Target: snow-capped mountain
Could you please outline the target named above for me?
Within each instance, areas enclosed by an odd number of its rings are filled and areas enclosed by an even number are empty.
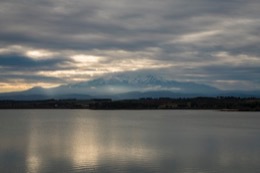
[[[66,92],[75,92],[79,93],[83,92],[88,94],[103,95],[120,94],[128,92],[137,92],[166,91],[182,93],[214,93],[218,92],[218,89],[206,85],[189,82],[179,82],[171,80],[166,79],[161,76],[148,74],[134,74],[118,73],[116,74],[111,74],[91,80],[74,84],[64,85],[56,88],[57,92],[61,92],[66,90]]]
[[[109,74],[90,80],[73,84],[62,85],[62,86],[46,89],[40,87],[36,87],[25,91],[20,92],[6,93],[0,94],[0,100],[28,100],[57,99],[65,99],[72,98],[81,99],[102,98],[123,99],[149,97],[187,97],[210,96],[233,96],[252,97],[250,96],[260,97],[260,91],[250,91],[246,92],[242,91],[222,91],[218,89],[208,85],[189,82],[183,82],[171,80],[158,75],[150,74],[128,73],[119,73]]]

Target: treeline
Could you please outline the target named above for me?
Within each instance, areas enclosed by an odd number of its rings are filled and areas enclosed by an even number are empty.
[[[0,101],[0,109],[109,109],[171,109],[209,109],[224,110],[253,111],[260,111],[260,98],[251,98],[229,97],[198,97],[196,98],[144,98],[138,99],[120,100],[102,99],[80,100],[73,99],[61,100],[57,100],[53,99],[49,100],[31,101],[18,101],[4,100]]]
[[[228,110],[251,111],[260,111],[260,99],[256,98],[250,98],[228,97],[198,97],[196,98],[179,98],[175,99],[171,98],[160,98],[156,99],[152,98],[143,98],[136,100],[122,100],[106,102],[97,102],[89,104],[89,108],[94,109],[215,109]]]
[[[0,109],[79,109],[88,108],[88,106],[90,102],[89,100],[78,100],[74,99],[60,100],[51,99],[49,100],[29,101],[18,101],[4,100],[0,101]]]

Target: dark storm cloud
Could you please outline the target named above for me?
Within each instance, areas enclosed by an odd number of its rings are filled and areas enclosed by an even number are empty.
[[[209,79],[222,80],[231,80],[229,79],[236,80],[242,80],[247,81],[260,82],[259,75],[260,77],[260,70],[259,66],[243,67],[232,67],[224,65],[220,66],[209,66],[201,69],[201,74],[207,74],[211,75],[207,78]],[[212,71],[215,71],[219,73],[212,73]]]
[[[35,50],[42,49],[52,52],[60,52],[64,58],[52,58],[37,60],[18,54],[7,54],[0,51],[0,67],[12,69],[23,72],[27,69],[54,71],[61,70],[66,66],[67,70],[80,70],[75,61],[71,58],[73,55],[84,54],[96,56],[102,55],[106,59],[98,63],[86,65],[97,71],[114,71],[104,66],[110,66],[114,63],[122,68],[131,61],[137,61],[141,59],[152,60],[156,63],[172,65],[174,73],[171,78],[187,80],[192,76],[192,80],[204,80],[210,83],[215,80],[244,80],[257,81],[258,72],[254,70],[260,67],[260,17],[260,0],[195,0],[191,1],[183,0],[111,0],[107,1],[89,0],[13,0],[1,0],[0,5],[0,48],[8,49],[7,53],[12,51],[12,46],[17,45]],[[166,73],[170,73],[168,69],[159,69]],[[119,55],[118,51],[126,51]],[[74,51],[68,54],[67,51]],[[114,54],[108,51],[115,51]],[[87,72],[82,68],[82,72]]]
[[[54,58],[50,59],[40,60],[35,60],[25,56],[16,54],[2,54],[4,55],[0,55],[0,67],[5,68],[17,69],[18,67],[21,71],[22,69],[27,70],[32,70],[33,68],[37,68],[37,70],[42,69],[53,69],[57,68],[59,64],[61,64],[66,60]]]

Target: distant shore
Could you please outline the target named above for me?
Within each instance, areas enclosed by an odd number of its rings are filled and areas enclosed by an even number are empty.
[[[178,110],[182,109],[189,110],[196,110],[200,109],[207,110],[233,111],[260,111],[260,98],[250,98],[228,97],[197,97],[195,98],[146,98],[134,99],[122,100],[100,99],[82,100],[72,99],[60,100],[52,99],[48,100],[28,101],[2,100],[0,102],[0,109],[82,109],[105,110],[115,110],[128,109],[133,110],[166,109],[174,109]]]

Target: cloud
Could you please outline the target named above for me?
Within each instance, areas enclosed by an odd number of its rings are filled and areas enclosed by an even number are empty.
[[[0,72],[4,71],[6,76],[20,74],[19,79],[27,79],[28,71],[47,78],[39,78],[40,82],[48,81],[48,78],[55,77],[55,83],[72,82],[86,80],[107,73],[123,71],[144,71],[148,69],[150,73],[159,71],[175,80],[191,80],[216,85],[216,80],[227,81],[241,81],[241,85],[246,80],[251,87],[260,89],[254,69],[260,68],[260,40],[259,35],[260,25],[259,14],[260,2],[256,0],[241,1],[237,0],[224,1],[200,0],[189,1],[179,0],[129,0],[115,1],[77,0],[73,1],[65,0],[14,0],[10,1],[2,0],[0,4]],[[250,76],[249,80],[245,79],[238,76]],[[26,81],[31,84],[36,81]],[[3,76],[0,82],[5,81]],[[234,72],[241,74],[236,76]],[[224,84],[221,88],[225,88]]]
[[[57,59],[39,60],[30,59],[30,58],[24,56],[12,54],[8,54],[10,55],[1,55],[0,58],[0,66],[2,67],[19,68],[54,68],[60,61]]]

